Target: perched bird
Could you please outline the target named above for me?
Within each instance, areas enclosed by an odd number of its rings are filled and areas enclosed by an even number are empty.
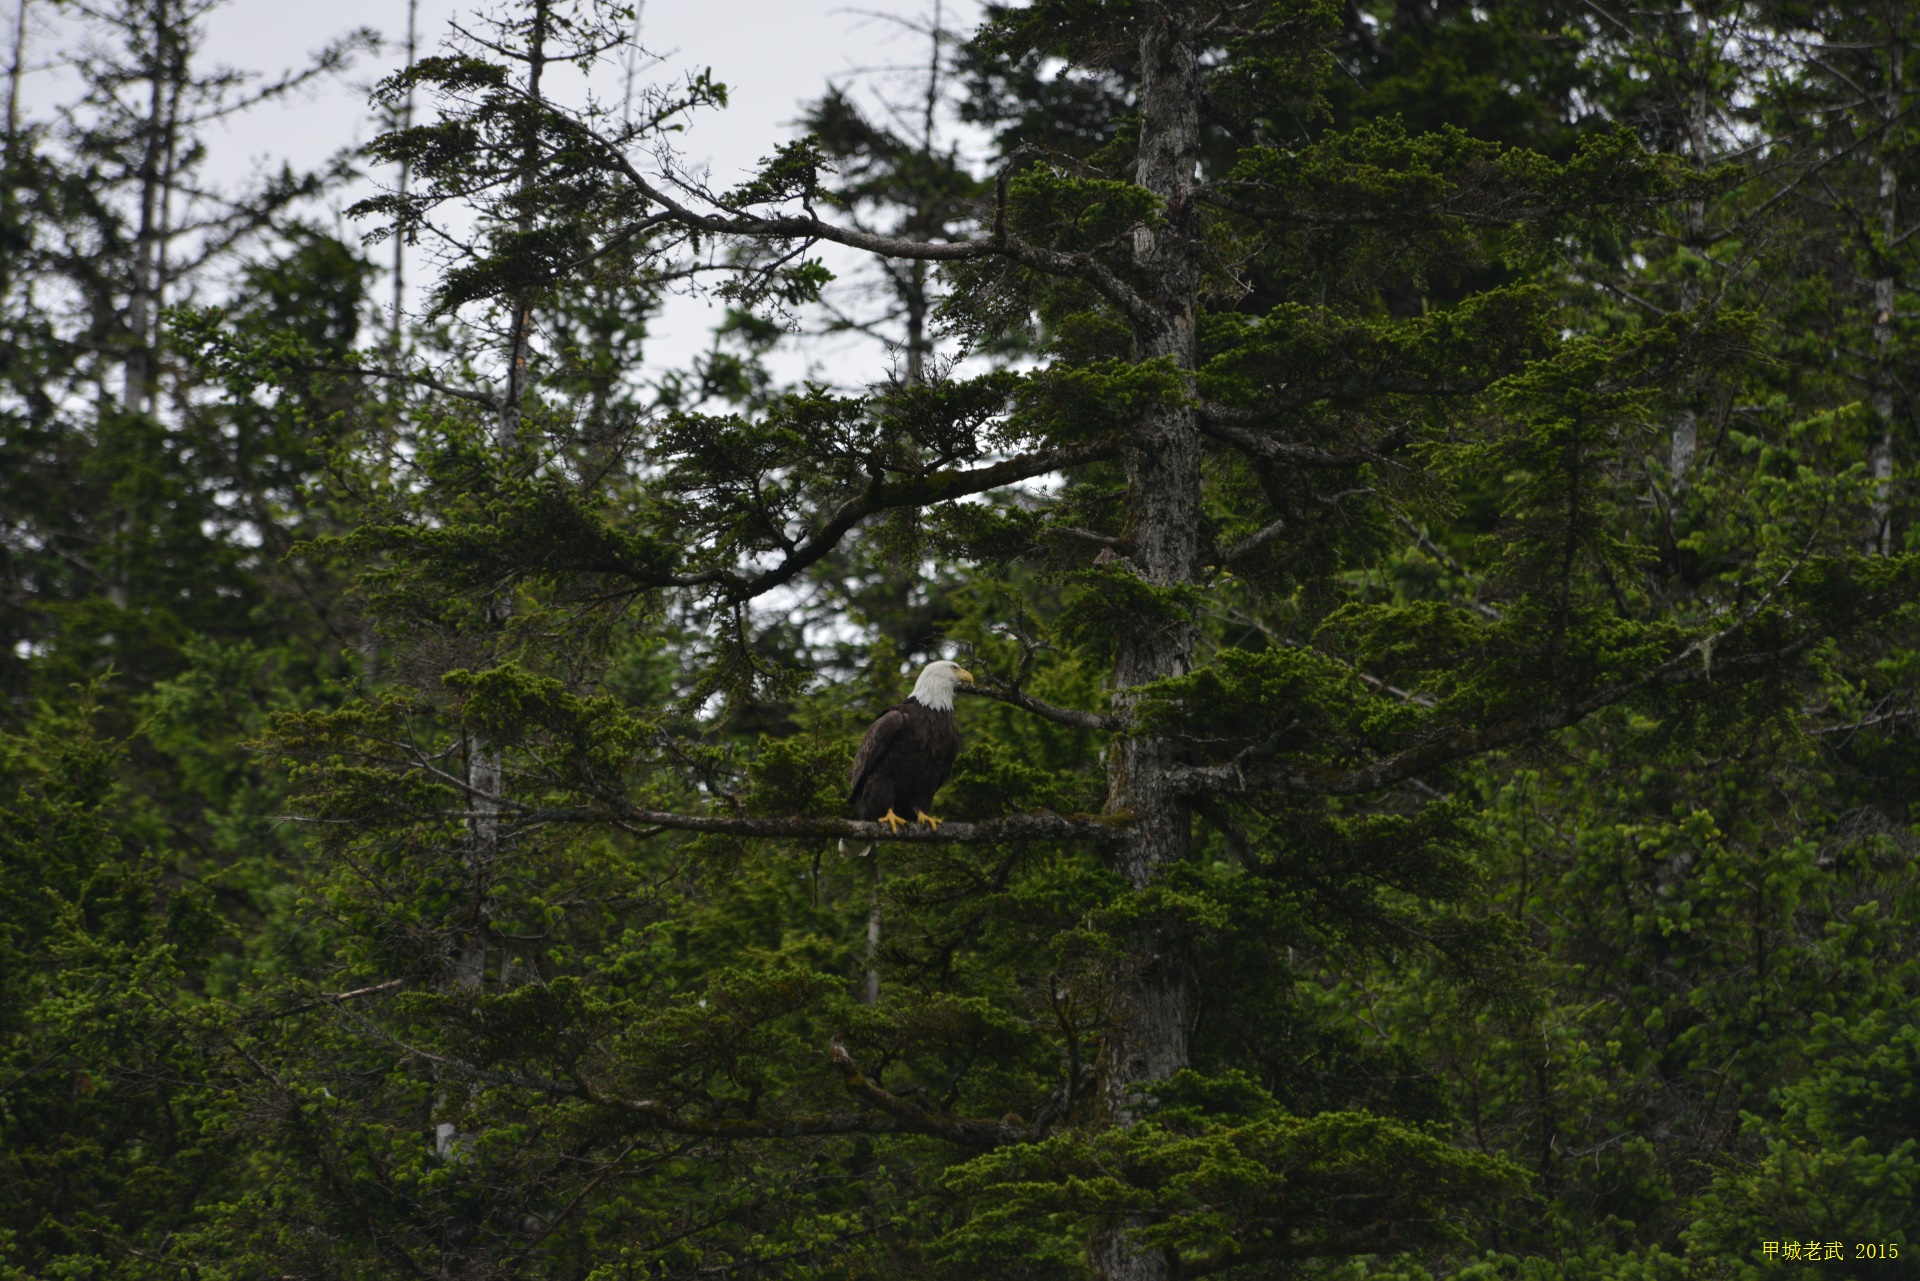
[[[951,661],[939,660],[926,665],[907,699],[884,713],[870,725],[850,771],[850,800],[856,818],[884,823],[897,833],[911,822],[898,811],[914,814],[912,821],[937,829],[942,821],[930,813],[934,795],[948,776],[961,743],[953,711],[957,683],[975,684],[972,675]],[[844,839],[838,844],[842,856],[860,856],[870,852],[871,844],[852,849]]]

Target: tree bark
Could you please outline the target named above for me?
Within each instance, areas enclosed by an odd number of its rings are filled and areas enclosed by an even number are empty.
[[[1141,122],[1136,181],[1160,198],[1161,220],[1135,228],[1134,257],[1155,306],[1157,324],[1135,324],[1135,353],[1142,360],[1167,358],[1190,375],[1195,365],[1200,249],[1193,192],[1198,164],[1202,73],[1186,6],[1164,2],[1146,8],[1141,44]],[[1109,1123],[1128,1126],[1139,1114],[1144,1089],[1187,1066],[1192,981],[1185,940],[1149,926],[1134,939],[1114,985],[1100,1061],[1101,1103]],[[1158,408],[1145,415],[1124,453],[1128,485],[1127,542],[1134,571],[1156,587],[1192,584],[1198,572],[1201,444],[1195,411],[1185,404]],[[1177,747],[1167,739],[1144,735],[1117,739],[1109,755],[1108,811],[1132,818],[1126,838],[1115,849],[1116,866],[1135,889],[1145,889],[1190,852],[1190,819],[1186,803],[1171,785],[1170,771],[1180,763]],[[1134,688],[1190,670],[1197,633],[1192,623],[1144,620],[1122,630],[1116,639],[1114,701],[1121,712],[1130,710]],[[1105,1281],[1161,1281],[1170,1271],[1162,1253],[1135,1251],[1122,1224],[1096,1234],[1091,1251],[1094,1268]]]
[[[393,238],[392,292],[392,312],[389,333],[390,358],[397,368],[402,345],[405,292],[405,236],[396,234]],[[408,0],[405,66],[410,71],[415,66],[417,51],[417,22],[418,0]],[[398,123],[401,130],[411,129],[413,123],[414,91],[409,86]],[[410,162],[402,159],[397,177],[397,193],[404,202],[409,192],[411,171]],[[403,390],[396,386],[396,396]]]
[[[498,876],[502,839],[502,800],[505,783],[504,754],[483,735],[475,734],[470,744],[468,771],[472,816],[469,820],[465,856],[469,890],[461,919],[456,922],[450,984],[457,991],[477,994],[484,989],[491,931],[492,886]],[[531,298],[523,294],[512,299],[507,348],[506,388],[497,405],[495,443],[503,465],[510,465],[519,444],[522,400],[525,394],[531,330]],[[536,0],[529,42],[527,89],[530,99],[540,100],[550,13],[549,0]],[[461,1152],[473,1137],[449,1120],[436,1125],[436,1151],[443,1160],[461,1159]],[[519,179],[523,191],[530,191],[536,181],[537,139],[529,139],[523,154],[523,171]],[[512,599],[498,595],[487,604],[487,624],[502,629],[512,614]],[[510,957],[500,957],[502,977],[510,971]]]
[[[485,982],[488,889],[499,855],[504,765],[501,752],[481,736],[474,737],[469,774],[474,813],[469,832],[475,891],[469,920],[464,923],[454,974],[455,985],[476,990]],[[494,441],[503,465],[510,465],[519,445],[523,401],[527,385],[532,299],[523,293],[512,299],[506,356],[506,386],[498,404]],[[540,101],[550,14],[548,0],[536,0],[528,47],[527,95],[535,102]],[[531,136],[524,147],[520,184],[524,193],[530,192],[536,181],[538,138]],[[488,624],[503,628],[512,612],[512,600],[497,596],[488,606]],[[522,231],[530,225],[531,212],[523,215]]]
[[[11,57],[9,66],[6,113],[6,149],[5,160],[10,171],[18,160],[15,150],[18,141],[20,88],[24,69],[24,55],[29,0],[17,0],[14,28],[11,45]],[[7,198],[12,199],[10,190]]]
[[[1891,555],[1892,551],[1891,495],[1895,406],[1892,342],[1896,284],[1893,256],[1898,228],[1899,182],[1893,136],[1900,119],[1905,48],[1901,33],[1904,5],[1893,14],[1894,28],[1889,34],[1887,64],[1878,151],[1879,169],[1878,199],[1881,237],[1874,291],[1874,336],[1875,365],[1871,399],[1879,434],[1869,450],[1869,472],[1874,483],[1871,526],[1866,549],[1869,554]]]
[[[1688,151],[1694,173],[1704,175],[1710,164],[1710,87],[1715,48],[1711,20],[1705,8],[1694,13],[1694,44],[1688,60],[1691,81],[1688,96]],[[1689,469],[1697,449],[1698,413],[1693,406],[1681,408],[1671,432],[1668,465],[1670,480],[1669,500],[1666,518],[1668,545],[1673,546],[1685,499]],[[1703,256],[1708,252],[1707,203],[1703,196],[1687,201],[1685,243],[1690,251]],[[1699,278],[1690,267],[1681,277],[1680,306],[1691,313],[1701,303]]]
[[[870,851],[872,864],[872,882],[866,941],[866,968],[861,998],[865,1004],[878,1004],[880,978],[877,966],[877,957],[882,941],[882,897],[884,880],[880,850],[875,848]]]
[[[20,93],[23,74],[29,0],[17,0],[7,81],[7,90],[4,156],[0,156],[0,216],[9,227],[14,224],[14,210],[16,203],[16,174],[21,171],[19,151],[20,137]],[[0,297],[11,297],[12,283],[20,267],[13,256],[0,257]]]
[[[156,308],[155,281],[159,251],[163,158],[168,149],[171,57],[169,49],[173,36],[166,0],[153,0],[153,46],[149,55],[149,104],[139,177],[139,211],[127,321],[129,343],[124,363],[123,407],[130,413],[140,413],[150,405],[154,372],[151,333]]]

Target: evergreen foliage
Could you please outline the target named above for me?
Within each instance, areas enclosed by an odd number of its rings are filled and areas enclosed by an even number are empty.
[[[5,708],[0,740],[0,1276],[1239,1279],[1897,1277],[1920,1246],[1920,894],[1913,803],[1916,669],[1905,122],[1918,16],[1898,4],[1689,6],[1057,0],[996,7],[964,42],[931,17],[926,77],[892,116],[833,86],[747,182],[717,191],[672,162],[672,142],[727,95],[703,72],[611,101],[574,92],[630,39],[632,12],[593,0],[513,0],[378,87],[390,127],[367,153],[410,179],[356,206],[376,236],[447,246],[427,318],[373,346],[367,260],[296,216],[323,178],[280,180],[199,228],[153,221],[200,154],[194,113],[9,126],[4,199]],[[942,654],[979,676],[938,830],[852,821],[842,781],[863,728]],[[133,81],[226,111],[241,83],[191,60],[210,9],[154,0],[91,14],[128,52],[85,68],[90,103]],[[886,342],[894,371],[871,386],[779,385],[760,357],[813,325]],[[708,287],[729,309],[708,356],[648,383],[635,370],[663,296]],[[178,308],[176,239],[213,263],[247,248],[219,305]],[[978,166],[940,130],[949,110],[990,137]],[[865,260],[877,289],[846,291],[822,245]]]

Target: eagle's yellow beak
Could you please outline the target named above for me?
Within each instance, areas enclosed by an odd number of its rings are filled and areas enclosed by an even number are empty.
[[[956,668],[955,673],[955,680],[958,682],[963,682],[969,685],[975,685],[975,680],[972,674],[964,669]]]

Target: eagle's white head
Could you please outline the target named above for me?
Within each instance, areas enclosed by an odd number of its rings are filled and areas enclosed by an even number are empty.
[[[939,660],[929,664],[922,670],[910,695],[912,699],[934,710],[951,711],[954,705],[955,688],[958,683],[975,684],[972,674],[951,661]]]

